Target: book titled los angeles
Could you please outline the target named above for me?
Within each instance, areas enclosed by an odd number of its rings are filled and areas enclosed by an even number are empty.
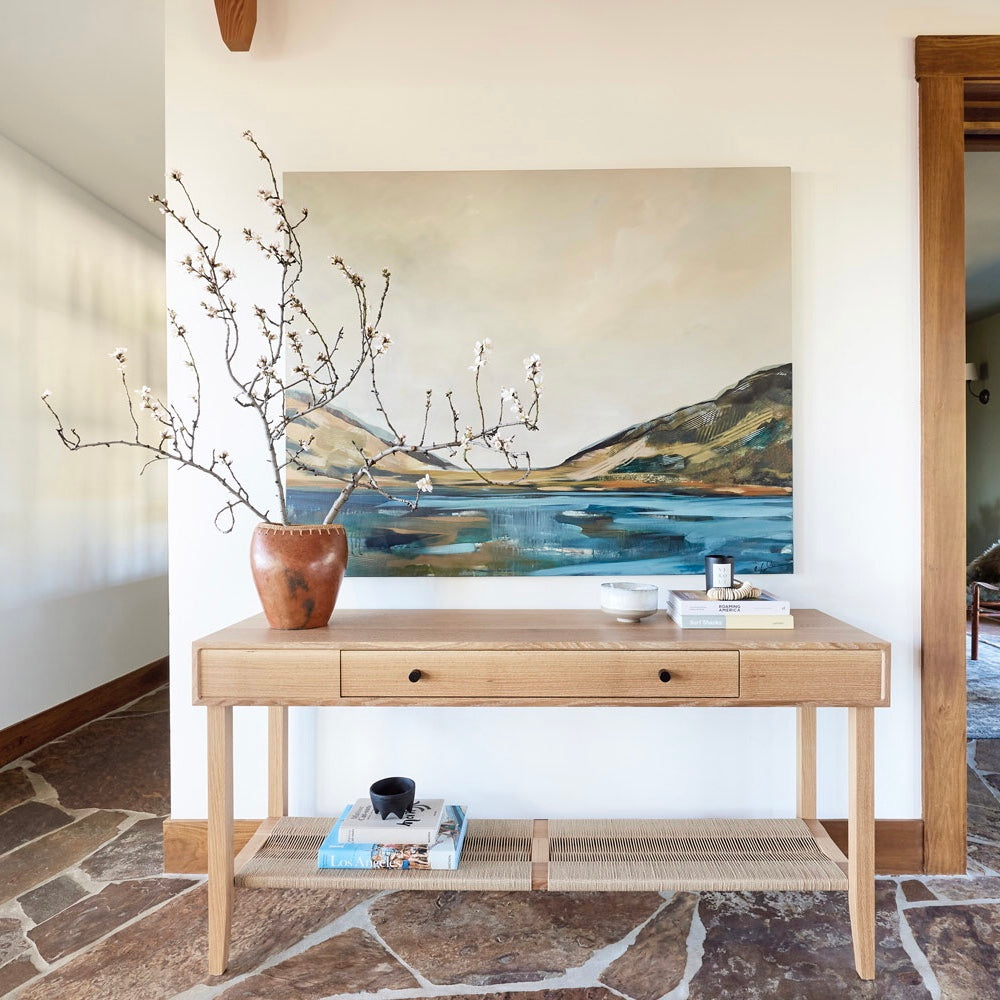
[[[318,850],[317,868],[333,869],[454,870],[458,868],[467,827],[466,806],[448,805],[444,810],[444,814],[434,843],[429,845],[410,844],[342,843],[339,839],[340,828],[351,812],[352,806],[346,807],[335,825],[326,837]]]
[[[416,800],[402,818],[392,815],[384,819],[375,812],[370,799],[360,799],[347,809],[347,814],[338,825],[339,843],[378,844],[413,844],[430,845],[434,843],[441,823],[445,804],[443,799]]]

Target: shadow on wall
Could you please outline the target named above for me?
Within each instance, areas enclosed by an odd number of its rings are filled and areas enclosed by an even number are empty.
[[[1000,497],[991,502],[979,503],[974,517],[970,517],[967,527],[967,538],[968,562],[995,543],[1000,537]]]
[[[0,632],[4,637],[5,692],[0,702],[0,730],[163,656],[168,648],[167,615],[167,578],[166,574],[133,580],[121,585],[82,590],[63,596],[31,601],[22,605],[0,609]],[[150,608],[162,608],[162,614],[150,614]]]

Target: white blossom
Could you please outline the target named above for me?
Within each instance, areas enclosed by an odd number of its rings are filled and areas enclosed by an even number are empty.
[[[476,371],[484,366],[492,349],[492,343],[490,339],[485,337],[483,341],[476,341],[474,347],[474,362],[468,369],[472,371]]]
[[[418,492],[421,493],[431,493],[433,490],[433,486],[429,474],[425,474],[422,478],[417,481],[415,485]]]
[[[525,368],[525,381],[532,384],[536,393],[541,391],[542,378],[541,365],[541,358],[536,352],[523,360]]]
[[[123,348],[116,348],[109,356],[117,362],[121,370],[125,369],[127,362],[127,348],[121,347]]]
[[[41,397],[42,401],[48,399],[51,395],[51,391],[46,389],[42,392]]]

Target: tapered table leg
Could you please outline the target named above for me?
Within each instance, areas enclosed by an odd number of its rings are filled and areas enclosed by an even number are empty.
[[[848,861],[849,907],[856,969],[861,979],[870,980],[875,979],[875,893],[874,870],[874,708],[849,708],[849,788]]]
[[[282,817],[288,815],[288,706],[269,706],[268,711],[268,817]]]
[[[232,706],[208,706],[208,909],[209,935],[209,975],[220,975],[225,972],[228,962],[233,906],[233,785]]]
[[[817,819],[817,730],[816,725],[817,711],[815,706],[800,706],[796,708],[797,722],[797,817],[804,819]]]

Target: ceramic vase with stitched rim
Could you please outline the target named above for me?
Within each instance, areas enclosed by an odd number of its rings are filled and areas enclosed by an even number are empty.
[[[260,523],[254,529],[251,544],[251,566],[253,578],[269,625],[276,629],[305,629],[325,626],[330,619],[346,568],[348,554],[346,534],[342,525],[279,525]]]

